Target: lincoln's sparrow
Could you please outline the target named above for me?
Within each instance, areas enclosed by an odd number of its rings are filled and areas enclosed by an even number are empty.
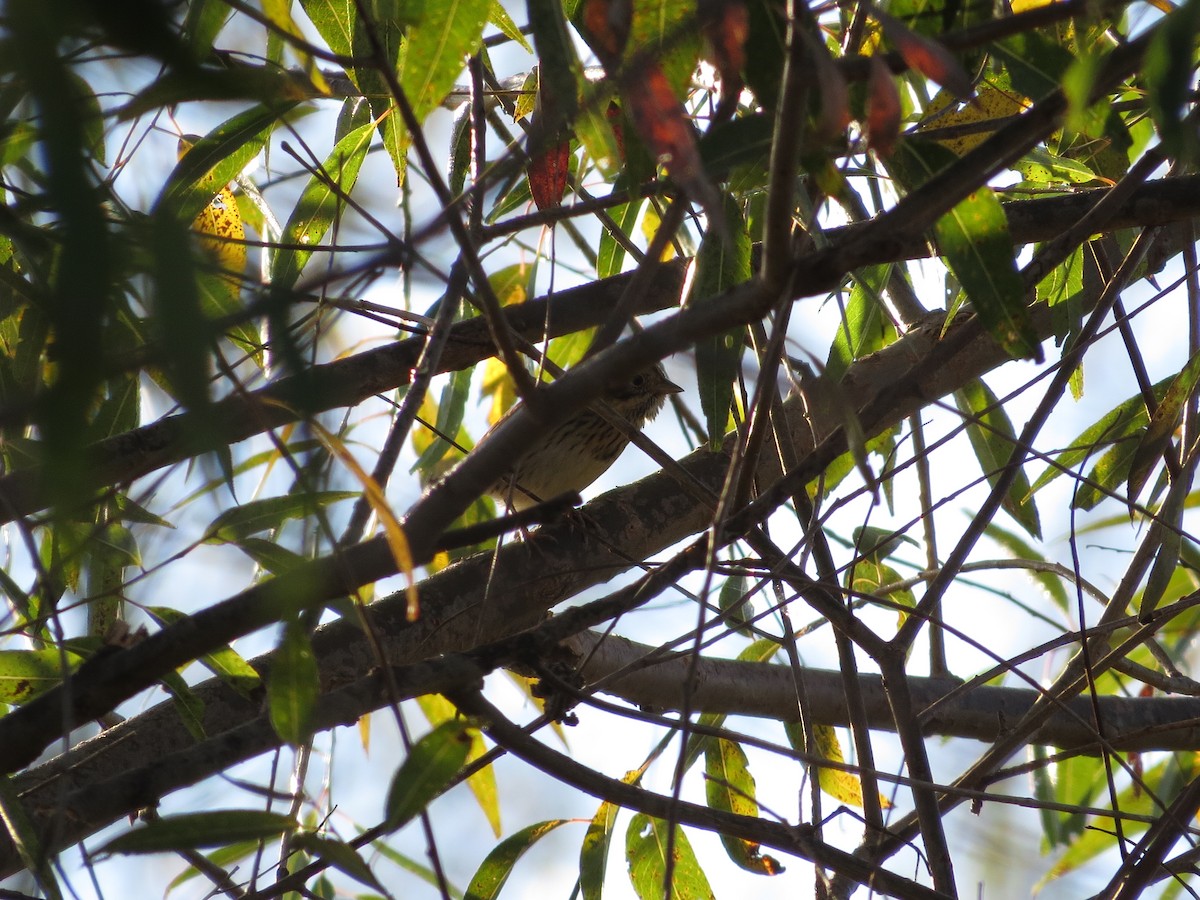
[[[579,491],[588,486],[611,466],[629,442],[628,438],[596,412],[586,408],[552,428],[517,461],[511,472],[493,484],[488,493],[518,511],[568,491]],[[639,429],[660,411],[668,394],[681,392],[682,388],[669,381],[660,364],[637,373],[617,389],[606,392],[603,398],[617,414]],[[513,407],[492,428],[497,427],[513,413]]]

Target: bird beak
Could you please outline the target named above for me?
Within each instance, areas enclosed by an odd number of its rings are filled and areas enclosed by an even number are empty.
[[[685,389],[668,380],[661,385],[660,389],[663,394],[671,394],[682,393]]]

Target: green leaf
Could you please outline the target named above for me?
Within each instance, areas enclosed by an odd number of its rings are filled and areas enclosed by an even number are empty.
[[[286,119],[281,108],[259,105],[234,116],[194,143],[173,170],[152,210],[154,214],[162,210],[184,222],[191,222],[229,182],[233,181],[261,151],[274,128]]]
[[[517,862],[526,851],[544,836],[563,824],[573,821],[568,819],[554,819],[530,825],[501,842],[489,853],[472,878],[466,893],[467,900],[494,900],[499,894]]]
[[[436,426],[438,435],[411,467],[410,472],[429,469],[442,459],[451,447],[451,443],[440,435],[456,437],[462,424],[471,387],[472,370],[468,368],[453,372],[442,391],[438,406]]]
[[[1084,184],[1096,179],[1097,175],[1094,171],[1082,163],[1050,152],[1040,148],[1033,148],[1013,166],[1026,181],[1038,184]]]
[[[244,697],[250,698],[261,682],[258,672],[239,654],[228,645],[200,657],[199,661],[202,665]],[[158,606],[141,607],[163,627],[188,618],[187,614],[175,609]]]
[[[281,739],[297,747],[311,736],[314,708],[320,692],[320,678],[308,631],[298,621],[287,625],[279,645],[271,660],[267,694],[270,720],[274,729]]]
[[[1200,31],[1200,1],[1190,0],[1169,14],[1156,30],[1147,49],[1143,72],[1151,114],[1167,154],[1171,156],[1187,155],[1193,158],[1198,147],[1193,128],[1184,127],[1183,113],[1190,96],[1191,73],[1197,35]]]
[[[1069,442],[1068,446],[1036,480],[1031,488],[1031,493],[1038,491],[1065,472],[1072,470],[1103,447],[1118,443],[1114,450],[1120,450],[1125,456],[1126,464],[1131,457],[1137,444],[1126,439],[1147,427],[1149,419],[1143,394],[1139,393],[1128,398],[1109,411]],[[1171,379],[1165,379],[1153,385],[1152,391],[1157,403],[1161,403]],[[1095,494],[1094,490],[1084,483],[1079,489]],[[1079,499],[1079,506],[1086,509],[1091,507]],[[1123,471],[1128,472],[1127,464]],[[1114,483],[1118,485],[1123,478]]]
[[[232,10],[221,0],[195,0],[188,5],[184,26],[184,32],[196,59],[203,60],[208,56],[212,49],[214,41],[232,14]]]
[[[1060,87],[1062,80],[1074,61],[1073,55],[1060,44],[1033,30],[1027,31],[992,43],[991,50],[997,58],[1005,63],[1013,88],[1022,95],[1036,101]]]
[[[353,55],[356,32],[359,28],[358,9],[354,2],[338,2],[338,0],[301,0],[301,6],[320,36],[334,53],[345,56]]]
[[[1178,569],[1182,548],[1183,532],[1184,494],[1182,490],[1172,490],[1159,512],[1159,521],[1165,524],[1161,541],[1156,552],[1139,605],[1139,617],[1145,621],[1158,605],[1169,588]]]
[[[892,267],[888,265],[866,267],[852,275],[854,280],[837,333],[828,353],[824,376],[833,383],[839,382],[851,363],[882,348],[896,339],[896,331],[889,318],[883,314],[882,292],[890,276]]]
[[[160,681],[165,690],[171,695],[174,701],[173,706],[187,730],[197,742],[205,740],[208,736],[203,726],[205,706],[190,688],[184,679],[176,672],[172,671],[163,675]]]
[[[602,900],[608,857],[619,807],[605,800],[601,805],[590,822],[581,847],[579,864],[580,868],[580,884],[583,900]]]
[[[299,564],[307,560],[304,556],[269,540],[251,537],[242,539],[235,545],[264,570],[270,574],[277,575],[292,570]]]
[[[705,781],[707,802],[710,807],[719,811],[754,817],[758,816],[755,781],[749,771],[747,756],[738,743],[721,738],[708,742],[706,748]],[[730,859],[740,868],[760,874],[774,875],[784,870],[774,858],[761,855],[759,844],[721,833],[720,838]]]
[[[311,515],[318,509],[340,501],[356,497],[359,493],[350,491],[323,491],[311,493],[277,496],[249,502],[222,512],[205,528],[205,542],[214,544],[235,543],[253,534],[281,527],[286,521]]]
[[[751,241],[738,205],[729,194],[723,197],[725,221],[724,235],[716,228],[710,228],[702,240],[696,259],[696,267],[688,304],[696,306],[718,302],[726,291],[749,280],[751,276]],[[696,345],[697,374],[702,408],[705,415],[710,449],[719,449],[728,427],[732,399],[744,346],[745,328],[739,327],[718,335],[701,339]]]
[[[393,831],[401,827],[427,807],[429,803],[445,789],[463,766],[470,751],[472,739],[468,722],[458,719],[441,724],[415,744],[407,757],[394,776],[387,795],[385,823],[387,828]]]
[[[371,843],[372,849],[380,855],[403,870],[415,876],[434,889],[441,896],[444,890],[453,900],[461,900],[463,893],[452,884],[446,884],[444,873],[436,872],[429,866],[399,852],[386,839],[377,839]]]
[[[1153,817],[1161,812],[1160,797],[1176,797],[1191,776],[1192,764],[1188,758],[1191,754],[1173,754],[1167,759],[1145,772],[1137,784],[1119,791],[1115,803],[1124,817],[1120,833],[1125,841],[1134,838],[1146,829],[1146,822],[1137,822],[1134,817]],[[1073,841],[1035,888],[1035,892],[1051,880],[1073,871],[1100,854],[1115,849],[1118,832],[1111,817],[1090,816],[1087,830]],[[1095,757],[1086,761],[1100,771],[1102,764]]]
[[[491,5],[489,11],[489,20],[502,33],[511,40],[515,42],[528,53],[533,54],[533,48],[506,10],[501,0],[491,0]]]
[[[423,122],[426,116],[439,106],[454,85],[456,77],[463,70],[465,58],[477,51],[484,26],[488,19],[493,0],[446,0],[442,2],[424,4],[422,17],[409,31],[401,52],[402,64],[401,82],[418,121]]]
[[[499,800],[494,766],[487,765],[474,772],[467,780],[467,784],[496,836],[501,834],[501,822]],[[439,694],[428,694],[417,698],[417,702],[430,724],[435,727],[458,717],[456,707]],[[466,762],[472,763],[481,758],[489,751],[480,731],[470,731],[471,745]]]
[[[940,252],[960,284],[975,311],[997,341],[1013,358],[1028,358],[1040,361],[1042,356],[1037,334],[1030,321],[1023,282],[1016,268],[1014,246],[1002,206],[990,188],[981,187],[939,219],[934,228],[934,236]],[[915,139],[908,139],[900,142],[888,165],[899,180],[910,186],[921,184],[955,159],[953,153],[940,145]]]
[[[597,277],[602,279],[617,275],[622,271],[626,252],[624,246],[613,237],[606,223],[603,223],[604,229],[601,234],[596,267]],[[638,200],[626,204],[622,204],[609,210],[609,217],[626,237],[630,236],[645,201]]]
[[[351,131],[337,143],[321,167],[318,174],[311,177],[283,229],[281,242],[286,245],[301,245],[315,247],[320,244],[334,221],[344,209],[344,197],[351,193],[375,131],[375,122],[368,122]],[[274,255],[271,276],[272,288],[286,290],[293,286],[313,254],[313,250],[281,249]]]
[[[266,840],[295,829],[298,823],[288,815],[256,810],[221,810],[163,817],[121,835],[105,844],[95,855],[129,854],[167,852],[222,846],[248,840]]]
[[[641,900],[715,900],[715,895],[683,830],[676,825],[672,847],[672,879],[668,895],[664,899],[664,882],[667,866],[669,824],[663,820],[636,813],[630,822],[626,835],[626,855],[631,883]]]
[[[1135,502],[1151,472],[1170,447],[1172,437],[1183,413],[1184,406],[1192,395],[1200,374],[1200,353],[1192,357],[1171,383],[1157,404],[1146,429],[1134,452],[1130,465],[1128,484],[1129,502]]]
[[[22,863],[35,877],[39,887],[48,900],[61,900],[62,895],[50,864],[52,857],[42,845],[38,832],[26,813],[17,790],[8,776],[4,775],[0,777],[0,820],[3,824],[5,832],[15,848]]]
[[[1045,557],[1021,537],[998,526],[993,522],[986,526],[985,534],[999,544],[1015,558],[1045,562]],[[1060,577],[1052,573],[1029,570],[1029,574],[1046,592],[1056,607],[1065,612],[1071,611],[1071,601]]]
[[[74,654],[53,648],[35,650],[0,650],[0,703],[21,704],[61,682],[64,674],[63,669],[64,663],[72,672],[82,660]]]
[[[386,890],[374,875],[367,864],[353,847],[343,841],[305,831],[292,836],[291,846],[325,861],[351,877],[381,891]]]
[[[1016,444],[1016,435],[1011,422],[998,399],[982,381],[977,379],[955,392],[956,404],[968,418],[965,423],[966,431],[980,466],[989,483],[994,485],[1006,467]],[[1040,522],[1027,477],[1021,468],[1002,501],[1003,509],[1034,538],[1041,539]]]
[[[747,598],[746,578],[742,576],[731,576],[724,581],[718,596],[718,607],[725,619],[738,633],[751,638],[752,631],[749,625],[755,615],[752,603]]]
[[[557,0],[527,0],[526,6],[538,58],[539,82],[547,82],[559,87],[555,92],[556,103],[542,124],[547,134],[556,134],[575,121],[578,108],[578,93],[582,70],[568,31],[562,3]],[[600,158],[581,131],[578,135],[596,161]],[[608,136],[612,157],[617,158],[616,146],[609,128]]]
[[[203,413],[209,405],[209,343],[204,337],[212,333],[202,307],[202,300],[191,234],[185,222],[167,213],[155,214],[149,248],[154,260],[154,284],[155,292],[154,319],[162,341],[174,351],[164,358],[164,369],[171,392],[186,408]],[[202,415],[195,427],[199,430],[207,430],[206,415]]]

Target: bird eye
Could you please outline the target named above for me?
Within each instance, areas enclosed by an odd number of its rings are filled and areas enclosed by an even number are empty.
[[[631,386],[635,388],[641,388],[645,384],[646,376],[644,373],[636,374],[631,381]]]

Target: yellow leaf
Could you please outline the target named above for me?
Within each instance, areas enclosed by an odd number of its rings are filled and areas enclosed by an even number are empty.
[[[855,774],[838,769],[820,767],[818,771],[818,781],[822,790],[835,799],[852,806],[862,808],[863,804],[861,781]],[[817,752],[827,760],[837,763],[844,763],[844,758],[835,729],[827,725],[815,725],[814,735]],[[882,809],[890,809],[893,804],[881,795],[880,800]]]
[[[979,130],[953,137],[936,140],[958,155],[963,156],[990,136],[1000,125],[1002,120],[1021,113],[1032,104],[1028,99],[1015,92],[988,85],[981,88],[973,100],[957,109],[937,114],[939,109],[945,107],[946,102],[931,104],[929,112],[933,114],[928,119],[928,129],[935,130],[956,126],[981,125]],[[994,127],[981,127],[992,120],[997,120]]]
[[[343,463],[363,488],[365,497],[384,530],[385,538],[399,571],[404,574],[407,580],[406,593],[407,601],[406,618],[411,622],[419,618],[419,600],[414,577],[415,566],[404,530],[388,503],[380,486],[359,464],[350,453],[342,441],[315,421],[310,422],[322,444]]]

